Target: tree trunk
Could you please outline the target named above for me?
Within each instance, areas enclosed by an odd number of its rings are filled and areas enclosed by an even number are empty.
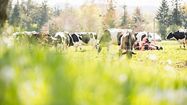
[[[7,18],[7,8],[9,0],[0,0],[0,27],[2,27]]]

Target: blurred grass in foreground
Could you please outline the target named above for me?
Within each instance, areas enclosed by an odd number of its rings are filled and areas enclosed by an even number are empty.
[[[162,51],[144,51],[146,52],[136,51],[137,55],[133,56],[132,60],[127,60],[124,56],[119,59],[117,52],[119,47],[115,46],[112,46],[110,52],[106,52],[106,48],[98,55],[94,48],[88,46],[84,46],[85,52],[75,52],[73,47],[63,52],[57,52],[55,48],[51,48],[27,44],[17,44],[11,47],[1,46],[0,51],[0,105],[185,105],[187,102],[187,68],[184,62],[187,62],[187,50],[178,50],[179,45],[174,42],[161,42],[165,49]]]

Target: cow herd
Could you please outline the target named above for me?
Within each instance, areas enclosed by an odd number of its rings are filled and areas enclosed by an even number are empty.
[[[134,33],[133,30],[129,29],[119,29],[111,28],[113,29],[108,29],[104,31],[102,35],[99,35],[95,32],[58,32],[53,35],[36,32],[35,31],[29,32],[17,32],[12,35],[17,39],[19,39],[23,37],[26,37],[30,39],[34,39],[41,43],[46,45],[46,43],[51,46],[56,46],[54,47],[59,48],[64,50],[69,47],[74,46],[76,51],[79,49],[82,50],[82,46],[85,45],[92,45],[98,52],[99,53],[101,52],[103,47],[107,47],[108,51],[111,44],[115,44],[119,46],[119,53],[120,55],[127,54],[130,58],[134,54],[133,50],[162,50],[163,48],[155,44],[155,41],[161,41],[161,37],[155,33],[143,32]],[[184,48],[187,40],[187,37],[186,32],[182,32],[178,31],[177,32],[171,33],[167,36],[167,39],[176,38],[177,40],[182,39],[184,40],[183,43]]]

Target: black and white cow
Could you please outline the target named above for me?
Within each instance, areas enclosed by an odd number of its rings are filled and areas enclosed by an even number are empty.
[[[75,32],[74,34],[78,35],[79,36],[81,41],[85,44],[94,44],[96,42],[97,38],[97,34],[94,32]]]
[[[70,46],[70,37],[68,32],[57,32],[54,36],[53,38],[52,36],[53,42],[53,43],[57,48],[62,49],[68,49],[66,48]]]
[[[185,48],[185,47],[187,43],[187,32],[183,32],[177,31],[178,32],[170,33],[169,34],[167,37],[168,40],[172,39],[173,38],[174,38],[182,44],[184,48]],[[180,47],[181,49],[181,46]]]
[[[120,34],[122,34],[120,41],[120,47],[119,52],[120,56],[124,54],[127,54],[127,57],[131,58],[133,53],[134,54],[136,53],[133,52],[135,41],[136,43],[136,39],[134,33],[131,31],[127,31]]]
[[[97,34],[94,32],[77,32],[70,34],[70,45],[72,45],[76,47],[80,47],[80,50],[82,45],[86,45],[91,44],[92,45],[96,45],[97,38]]]

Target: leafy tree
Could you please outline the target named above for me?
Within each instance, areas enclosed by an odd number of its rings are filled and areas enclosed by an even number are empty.
[[[123,16],[121,18],[122,22],[121,20],[121,25],[119,26],[123,27],[127,26],[128,22],[128,15],[126,7],[128,6],[124,5],[123,7],[124,11]]]
[[[108,28],[113,28],[117,25],[115,23],[116,13],[113,2],[113,0],[107,0],[108,4],[108,6],[107,13],[106,13],[104,25]]]
[[[41,19],[39,23],[38,23],[40,28],[49,20],[48,11],[49,10],[47,5],[47,1],[44,1],[42,4],[41,9],[40,13],[41,11],[40,19],[41,17]]]
[[[20,6],[18,0],[15,6],[14,6],[12,14],[11,14],[9,23],[14,26],[19,26],[20,24],[21,19]]]
[[[60,16],[61,10],[59,7],[55,7],[53,13],[54,16]]]
[[[172,1],[173,3],[173,8],[171,16],[171,24],[172,24],[180,26],[182,25],[182,12],[180,8],[181,6],[179,2],[182,0],[174,0]]]
[[[132,26],[135,31],[143,31],[144,30],[143,25],[144,21],[143,16],[141,12],[141,9],[138,7],[137,6],[133,15],[132,22]]]
[[[187,26],[187,4],[185,4],[182,9],[182,20],[183,24],[182,22],[183,28],[184,26],[186,30]]]
[[[164,38],[165,38],[167,32],[167,28],[169,25],[169,19],[170,21],[169,14],[169,8],[168,4],[166,0],[162,0],[161,6],[159,8],[157,13],[156,18],[158,21],[159,27],[159,31],[163,39]]]

